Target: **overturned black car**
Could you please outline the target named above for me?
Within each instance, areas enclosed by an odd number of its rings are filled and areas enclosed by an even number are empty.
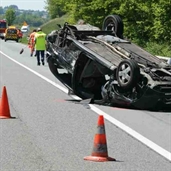
[[[50,70],[72,93],[84,99],[92,99],[90,102],[104,105],[108,105],[125,107],[148,110],[171,110],[171,67],[164,61],[149,53],[140,47],[123,38],[123,23],[121,19],[118,15],[109,15],[104,20],[102,30],[96,28],[90,25],[70,25],[66,22],[63,27],[50,33],[47,38],[47,60]],[[64,70],[68,72],[63,72]]]

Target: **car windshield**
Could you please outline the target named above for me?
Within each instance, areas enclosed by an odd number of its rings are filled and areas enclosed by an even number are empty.
[[[4,22],[0,22],[0,28],[6,28],[6,23]]]
[[[17,30],[15,29],[9,29],[8,28],[7,33],[12,34],[17,34]]]

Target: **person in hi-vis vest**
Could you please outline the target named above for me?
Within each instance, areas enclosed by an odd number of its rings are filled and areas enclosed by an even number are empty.
[[[41,61],[43,66],[45,63],[45,58],[46,42],[46,35],[42,30],[41,28],[38,28],[36,33],[35,36],[35,45],[36,53],[37,61],[37,65],[38,65],[42,64],[40,63]],[[40,58],[41,56],[41,60]]]

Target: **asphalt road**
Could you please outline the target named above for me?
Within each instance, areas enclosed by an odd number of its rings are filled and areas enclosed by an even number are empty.
[[[171,113],[167,113],[143,111],[94,105],[83,105],[75,101],[76,97],[72,97],[67,94],[67,89],[53,76],[49,70],[47,63],[43,66],[37,66],[36,57],[29,57],[29,49],[25,48],[23,54],[19,54],[20,50],[26,45],[10,41],[5,42],[0,39],[0,91],[6,86],[11,116],[16,118],[10,119],[0,119],[0,171],[93,171],[171,171]],[[105,127],[107,142],[108,153],[109,157],[116,158],[115,162],[98,162],[86,161],[82,158],[86,156],[91,156],[95,136],[97,127],[97,122],[99,115],[103,115],[105,119]]]

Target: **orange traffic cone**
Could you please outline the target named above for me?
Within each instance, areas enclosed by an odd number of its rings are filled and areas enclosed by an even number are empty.
[[[113,161],[117,161],[114,158],[108,157],[107,145],[106,136],[105,132],[104,119],[103,115],[100,115],[98,121],[97,130],[97,134],[95,134],[94,140],[94,144],[93,151],[91,155],[91,156],[84,157],[84,160],[94,161],[98,162]]]
[[[10,110],[9,107],[7,93],[6,88],[4,85],[2,95],[0,103],[0,119],[4,119],[11,118],[10,114]]]

